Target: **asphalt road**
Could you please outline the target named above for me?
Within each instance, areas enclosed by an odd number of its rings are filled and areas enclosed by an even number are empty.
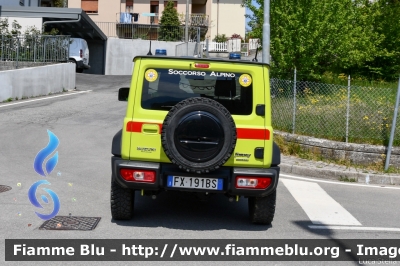
[[[239,202],[229,202],[225,196],[202,197],[172,192],[161,193],[155,200],[136,194],[134,219],[130,221],[115,221],[110,218],[111,137],[121,128],[126,104],[117,100],[118,87],[129,86],[130,76],[102,76],[77,74],[77,92],[63,94],[58,97],[52,96],[0,104],[0,185],[11,186],[10,191],[0,193],[0,266],[4,261],[5,239],[197,239],[384,239],[388,238],[400,239],[400,210],[398,206],[400,191],[398,187],[365,186],[334,182],[326,182],[322,179],[302,179],[302,177],[282,175],[278,188],[276,214],[272,226],[252,225],[248,220],[247,200],[242,198]],[[58,194],[61,206],[58,216],[69,216],[102,217],[94,231],[54,230],[38,230],[44,222],[36,216],[35,211],[43,213],[53,208],[48,205],[41,211],[32,205],[28,198],[28,190],[33,183],[46,178],[51,184],[46,186]],[[52,131],[60,141],[58,148],[58,163],[54,171],[47,177],[40,176],[33,169],[34,158],[48,143],[47,129]],[[16,263],[6,262],[11,265],[89,265],[97,265],[101,263],[56,262]],[[207,263],[197,262],[190,265],[248,265],[246,262]],[[323,262],[324,265],[355,264],[347,262]],[[104,261],[104,265],[132,265],[126,262],[113,263]],[[167,263],[143,262],[135,264],[165,265]],[[292,262],[291,265],[311,265],[316,263]],[[274,265],[287,265],[289,262],[275,262]],[[265,262],[252,262],[252,265],[265,265]],[[324,212],[332,209],[331,213]]]

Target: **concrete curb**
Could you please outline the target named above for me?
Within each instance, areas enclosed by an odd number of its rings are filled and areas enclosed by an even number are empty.
[[[293,174],[308,177],[322,178],[327,179],[339,181],[340,177],[341,178],[355,179],[358,183],[370,184],[389,185],[400,185],[400,175],[395,174],[373,173],[368,172],[363,170],[359,170],[352,168],[347,169],[343,166],[329,164],[321,162],[313,161],[309,161],[302,159],[291,157],[282,156],[280,167],[281,173],[288,174]]]

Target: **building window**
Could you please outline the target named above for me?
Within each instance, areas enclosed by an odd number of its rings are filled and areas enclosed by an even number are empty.
[[[150,1],[150,13],[154,13],[158,14],[159,12],[159,2],[157,1]]]
[[[131,13],[133,12],[133,0],[126,0],[126,12]]]
[[[82,0],[81,3],[81,8],[87,13],[98,13],[98,0]]]
[[[156,15],[155,17],[151,17],[151,21],[156,24],[158,24],[159,20],[158,22],[159,5],[159,1],[150,1],[150,13],[155,13]]]

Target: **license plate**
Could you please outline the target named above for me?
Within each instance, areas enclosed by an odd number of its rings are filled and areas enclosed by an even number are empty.
[[[190,188],[199,189],[223,190],[223,179],[211,178],[186,177],[180,176],[168,176],[167,188],[168,187]]]

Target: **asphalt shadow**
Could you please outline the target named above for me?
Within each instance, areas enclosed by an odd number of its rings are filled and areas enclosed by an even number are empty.
[[[321,240],[321,236],[324,240],[329,240],[325,243],[327,246],[334,247],[339,247],[341,251],[345,251],[344,250],[349,248],[349,247],[345,242],[345,240],[335,238],[335,235],[333,230],[327,229],[313,229],[308,226],[311,225],[315,225],[308,220],[301,220],[297,221],[292,222],[297,226],[301,228],[301,229],[310,233],[319,237],[317,238]],[[359,259],[355,254],[351,253],[345,253],[342,255],[355,264],[356,265],[359,265]],[[320,226],[324,226],[324,225],[328,226],[325,224],[318,224]]]
[[[252,224],[249,219],[248,206],[248,200],[242,196],[238,202],[234,201],[230,203],[229,198],[221,194],[215,194],[207,196],[203,194],[174,191],[167,191],[159,194],[155,200],[147,196],[141,196],[137,190],[135,197],[134,216],[132,220],[124,221],[118,220],[111,220],[111,222],[122,226],[143,227],[163,227],[172,229],[189,230],[217,230],[221,229],[232,230],[255,231],[265,231],[272,227],[272,225],[260,225]]]

